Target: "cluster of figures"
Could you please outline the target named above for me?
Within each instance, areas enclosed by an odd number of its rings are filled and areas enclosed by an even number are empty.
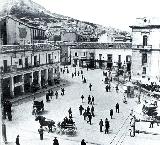
[[[62,128],[66,128],[67,125],[73,125],[75,123],[72,118],[69,118],[69,119],[66,117],[65,117],[62,122],[61,125]]]
[[[63,70],[63,68],[60,68],[60,70],[64,75],[65,71],[68,73],[69,73],[68,67],[66,71],[65,69],[65,65]]]
[[[50,91],[49,89],[47,93],[46,94],[46,102],[48,102],[53,98],[51,97],[55,95],[56,97],[57,100],[58,98],[58,91],[55,92],[55,94],[54,93],[52,89]],[[64,88],[61,88],[61,94],[63,97],[65,90]]]
[[[9,100],[5,100],[3,103],[3,119],[6,119],[6,115],[7,116],[9,121],[12,121],[12,109],[11,111],[12,104]]]

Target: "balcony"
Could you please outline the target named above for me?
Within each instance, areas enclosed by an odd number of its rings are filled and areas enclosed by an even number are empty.
[[[152,49],[152,45],[142,46],[144,45],[132,45],[133,50],[134,49],[137,49],[148,50],[148,51]]]
[[[38,68],[39,66],[39,68],[42,67],[50,67],[51,66],[52,68],[52,65],[60,63],[61,62],[55,62],[51,61],[50,63],[41,64],[40,65],[38,61],[35,65],[33,65],[29,64],[23,67],[19,68],[18,69],[17,65],[8,66],[8,67],[4,69],[4,67],[1,67],[1,74],[3,75],[11,73],[15,73],[19,72],[28,71],[37,70]]]

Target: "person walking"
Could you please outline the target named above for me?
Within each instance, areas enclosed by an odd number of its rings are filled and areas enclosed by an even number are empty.
[[[90,104],[91,100],[90,94],[88,97],[88,104]]]
[[[72,73],[72,79],[74,77],[74,73]]]
[[[88,114],[87,112],[88,115],[88,119],[90,119],[86,122],[88,123],[89,122],[91,126],[91,124],[92,116],[90,112]]]
[[[69,115],[69,118],[72,118],[72,112],[71,107],[68,111]]]
[[[113,113],[113,109],[110,110],[110,116],[112,120]]]
[[[57,139],[57,137],[55,137],[53,141],[53,145],[59,145],[59,143]]]
[[[83,103],[84,96],[83,95],[81,96],[82,102]]]
[[[91,90],[92,86],[91,82],[89,86],[90,92]]]
[[[116,107],[116,113],[119,113],[119,104],[117,102]]]
[[[46,102],[49,102],[50,101],[49,96],[49,90],[46,94]]]
[[[79,107],[80,115],[82,115],[82,112],[84,109],[81,104]]]
[[[92,105],[91,110],[91,114],[94,118],[95,115],[94,114],[94,106]]]
[[[105,122],[105,135],[107,131],[107,135],[109,132],[109,127],[110,127],[108,119],[106,117]]]
[[[83,114],[84,118],[84,119],[85,121],[87,116],[87,112],[86,108]]]
[[[79,74],[79,70],[77,74],[78,74],[79,77],[80,72]]]
[[[82,82],[83,80],[83,73],[82,75]]]
[[[83,74],[83,70],[81,70],[81,74]]]
[[[17,135],[16,140],[16,145],[20,145],[19,139],[19,135]]]
[[[92,95],[92,97],[91,101],[92,99],[91,104],[94,105],[94,97]]]
[[[55,94],[57,100],[58,98],[58,92],[56,90]]]
[[[101,119],[99,123],[100,128],[100,132],[104,132],[102,130],[102,128],[104,125],[103,124],[103,120]]]
[[[82,139],[81,144],[82,145],[86,145],[86,143],[84,139]]]
[[[87,110],[87,115],[90,111],[90,107],[88,105]]]
[[[117,94],[119,90],[118,85],[117,83],[116,88],[116,89]]]
[[[40,135],[40,140],[43,140],[43,134],[44,130],[41,125],[39,129],[38,130],[38,131]]]
[[[106,92],[108,92],[108,85],[106,85],[105,90],[106,88]]]

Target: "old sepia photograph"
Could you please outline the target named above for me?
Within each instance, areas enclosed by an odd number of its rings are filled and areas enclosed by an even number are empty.
[[[160,145],[160,1],[156,0],[0,0],[0,145]]]

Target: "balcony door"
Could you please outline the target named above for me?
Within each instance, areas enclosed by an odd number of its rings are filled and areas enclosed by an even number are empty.
[[[7,60],[3,60],[4,72],[7,72]]]

